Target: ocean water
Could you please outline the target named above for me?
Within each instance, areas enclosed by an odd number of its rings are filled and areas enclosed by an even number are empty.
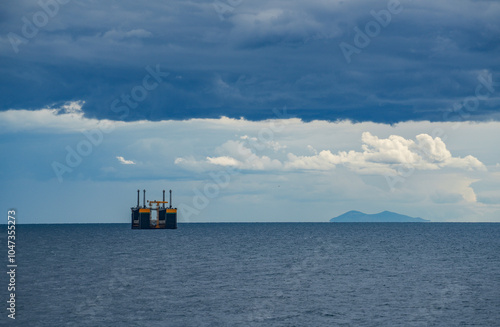
[[[178,230],[131,230],[128,224],[76,225],[17,225],[17,312],[15,325],[22,326],[362,326],[500,326],[500,224],[411,224],[255,223],[251,224],[179,224]],[[8,279],[4,272],[0,279],[3,302],[6,308]],[[0,242],[6,244],[6,226],[1,226]],[[5,325],[10,322],[4,308],[0,324]]]

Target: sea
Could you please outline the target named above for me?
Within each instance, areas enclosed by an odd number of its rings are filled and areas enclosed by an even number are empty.
[[[7,318],[8,276],[4,271],[0,284],[3,307],[0,325],[37,326],[343,326],[500,326],[500,224],[475,223],[190,223],[180,224],[177,230],[131,230],[129,224],[16,225],[16,321]],[[4,224],[0,229],[6,265],[7,251],[7,229]]]

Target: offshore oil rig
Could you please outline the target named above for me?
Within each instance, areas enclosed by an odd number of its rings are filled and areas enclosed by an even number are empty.
[[[146,205],[146,190],[143,190],[144,193],[143,198],[143,206],[141,207],[139,202],[140,194],[140,190],[137,190],[137,206],[131,208],[131,229],[177,229],[177,208],[172,208],[172,192],[170,189],[170,202],[165,201],[165,190],[163,190],[163,201],[147,201],[148,207]],[[169,202],[169,206],[167,209],[164,205]]]

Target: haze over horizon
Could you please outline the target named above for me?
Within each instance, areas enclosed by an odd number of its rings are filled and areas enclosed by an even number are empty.
[[[129,222],[130,208],[136,204],[136,189],[147,189],[147,200],[160,199],[162,189],[172,190],[180,222],[299,221],[325,221],[351,210],[374,213],[386,210],[438,222],[500,222],[500,73],[500,20],[500,3],[493,1],[309,1],[201,1],[95,2],[48,0],[39,2],[10,0],[1,4],[0,35],[0,148],[3,154],[0,168],[1,210],[17,209],[19,223]]]

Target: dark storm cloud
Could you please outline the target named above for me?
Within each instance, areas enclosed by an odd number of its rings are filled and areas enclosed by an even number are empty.
[[[349,119],[363,121],[391,122],[413,120],[499,119],[498,85],[466,112],[447,113],[454,105],[474,96],[480,82],[477,76],[490,76],[494,83],[499,82],[500,28],[500,3],[493,1],[402,1],[399,5],[393,1],[188,1],[71,1],[58,3],[56,12],[43,25],[42,8],[34,1],[11,1],[1,4],[0,109],[21,108],[35,109],[63,101],[85,100],[83,109],[88,117],[132,120],[182,119],[194,117],[242,116],[251,119],[273,118],[272,108],[287,106],[289,113],[304,119]],[[150,66],[170,74],[129,108],[129,114],[124,116],[111,110],[113,100],[125,105],[123,98],[141,86]],[[376,20],[371,13],[392,10],[390,21],[369,39],[369,44],[349,56],[349,64],[339,45],[343,42],[355,47],[356,27],[362,30]],[[37,35],[28,38],[22,31],[38,18]]]

